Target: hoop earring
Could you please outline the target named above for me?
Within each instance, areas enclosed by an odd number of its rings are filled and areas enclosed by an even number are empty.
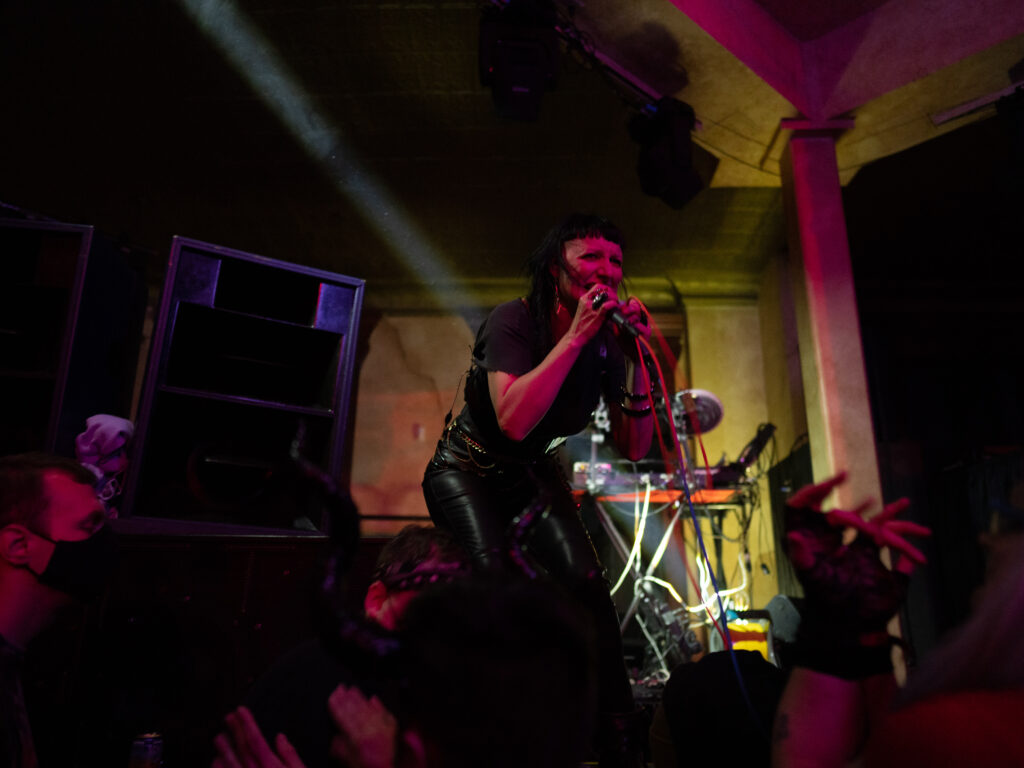
[[[555,302],[554,311],[556,316],[563,313],[568,313],[568,311],[564,304],[561,302],[559,294],[556,289],[555,298]]]

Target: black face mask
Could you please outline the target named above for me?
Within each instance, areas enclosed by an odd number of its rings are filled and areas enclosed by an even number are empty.
[[[84,602],[88,602],[101,594],[109,579],[116,564],[117,549],[115,533],[108,527],[103,527],[89,538],[77,541],[56,541],[37,533],[53,543],[55,548],[47,566],[38,576],[39,582]]]

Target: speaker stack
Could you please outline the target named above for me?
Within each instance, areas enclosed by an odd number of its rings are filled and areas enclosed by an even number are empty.
[[[188,528],[219,526],[218,530],[251,533],[253,527],[312,532],[325,530],[327,522],[316,504],[298,495],[286,469],[293,443],[307,460],[332,478],[341,475],[364,281],[177,236],[173,241],[142,394],[124,512],[128,517],[178,521]]]
[[[122,247],[88,226],[25,218],[0,219],[0,454],[46,451],[74,456],[74,437],[85,429],[86,418],[99,412],[129,418],[147,297],[144,259],[139,252]]]

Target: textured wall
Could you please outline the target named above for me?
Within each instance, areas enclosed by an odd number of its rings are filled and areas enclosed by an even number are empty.
[[[468,367],[474,330],[459,316],[407,316],[385,315],[370,334],[368,354],[362,364],[354,409],[354,437],[352,475],[352,494],[363,515],[426,516],[420,485],[423,473],[442,429],[444,416],[453,403],[460,377]],[[394,522],[366,520],[363,534],[370,535],[394,533],[409,521]]]
[[[760,423],[770,421],[765,393],[765,368],[758,303],[751,301],[705,300],[688,302],[688,324],[693,388],[709,390],[723,403],[723,421],[703,438],[709,464],[713,465],[723,458],[733,462],[756,433]],[[749,549],[752,582],[748,585],[752,608],[763,608],[769,599],[777,593],[771,520],[766,488],[762,487],[760,491],[761,506],[755,509],[747,537]],[[739,586],[743,580],[738,561],[740,526],[736,513],[728,513],[723,520],[723,568],[728,588]],[[711,556],[712,543],[709,537],[705,543]],[[768,565],[769,574],[763,574],[761,564]],[[766,458],[771,452],[770,444],[763,454]],[[705,524],[703,531],[707,537],[710,529]],[[692,527],[688,526],[687,535],[691,535]]]

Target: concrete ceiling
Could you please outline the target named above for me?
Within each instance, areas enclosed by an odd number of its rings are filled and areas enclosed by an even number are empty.
[[[627,4],[610,0],[588,0],[578,14],[596,44],[658,90],[693,105],[701,126],[693,138],[720,160],[711,186],[779,186],[779,162],[789,133],[779,123],[786,118],[824,119],[852,116],[855,125],[837,141],[838,164],[844,185],[865,165],[992,114],[991,106],[939,122],[950,109],[1011,87],[1010,68],[1024,59],[1024,5],[1014,2],[966,2],[962,0],[851,0],[847,2],[807,2],[803,0],[641,0]]]
[[[843,182],[870,163],[992,114],[991,105],[942,122],[935,116],[1011,86],[1008,70],[1024,57],[1024,4],[1016,0],[856,0],[828,2],[774,0],[560,0],[561,17],[586,43],[586,52],[566,51],[557,87],[545,95],[539,120],[529,123],[500,120],[478,75],[478,25],[485,2],[303,2],[272,0],[156,0],[150,3],[9,0],[0,9],[0,74],[5,82],[0,140],[0,202],[58,219],[92,224],[163,255],[175,234],[366,278],[372,300],[383,307],[417,306],[431,290],[438,302],[486,305],[509,292],[523,257],[555,219],[572,208],[602,211],[620,223],[628,236],[628,270],[649,299],[671,303],[674,295],[755,296],[763,263],[784,246],[779,165],[788,135],[779,121],[852,116],[855,126],[838,138],[837,153]],[[640,192],[635,167],[637,149],[624,127],[639,105],[623,78],[654,95],[670,95],[693,105],[700,125],[694,133],[698,156],[718,160],[709,187],[678,211]]]

